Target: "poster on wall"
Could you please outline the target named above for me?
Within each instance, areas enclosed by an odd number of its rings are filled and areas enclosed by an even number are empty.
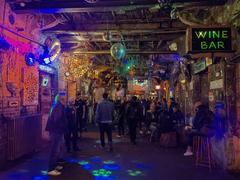
[[[204,59],[202,59],[192,65],[193,69],[193,73],[196,74],[205,70],[206,68],[206,63]]]
[[[39,77],[38,78],[38,73],[30,72],[26,72],[25,70],[24,77],[24,82],[23,105],[25,106],[34,105],[38,105],[38,97],[39,85],[38,81]]]

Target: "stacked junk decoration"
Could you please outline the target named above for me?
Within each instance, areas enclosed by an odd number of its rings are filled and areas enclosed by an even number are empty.
[[[50,37],[50,36],[46,38],[44,45],[40,44],[40,43],[28,38],[23,35],[16,32],[2,25],[0,26],[3,30],[4,29],[11,33],[27,40],[33,43],[40,45],[40,48],[43,48],[44,50],[43,54],[39,56],[38,60],[40,64],[46,65],[51,63],[57,59],[61,51],[61,45],[58,39],[56,38]],[[7,39],[2,36],[0,36],[0,51],[7,51],[11,48],[16,49],[17,51],[22,53],[25,54],[25,61],[28,66],[34,66],[36,57],[33,53],[29,52],[32,49],[30,44],[24,44],[16,41],[12,39]],[[25,50],[21,51],[23,52],[19,51],[19,47],[23,48]]]
[[[180,61],[175,62],[172,69],[171,76],[171,82],[173,86],[176,86],[178,82],[179,82],[183,84],[187,81],[191,81],[191,77],[190,68],[188,66],[187,59],[186,57],[182,57],[178,60]]]
[[[58,57],[61,51],[61,45],[59,40],[55,38],[49,36],[49,37],[46,38],[44,45],[45,45],[44,47],[44,51],[42,55],[40,56],[39,61],[40,64],[49,64],[56,60]]]

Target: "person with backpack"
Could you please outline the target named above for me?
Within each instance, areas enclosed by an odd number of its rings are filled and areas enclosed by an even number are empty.
[[[136,137],[137,125],[140,117],[142,117],[142,116],[141,112],[142,114],[141,108],[136,96],[133,96],[130,102],[129,106],[127,110],[126,117],[127,115],[127,120],[129,128],[130,139],[132,144],[136,145]]]

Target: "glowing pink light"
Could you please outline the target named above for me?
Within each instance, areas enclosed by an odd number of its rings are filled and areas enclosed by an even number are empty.
[[[19,53],[27,53],[32,51],[32,46],[30,44],[20,41],[12,39],[13,38],[6,37],[7,42],[14,48],[17,49]]]

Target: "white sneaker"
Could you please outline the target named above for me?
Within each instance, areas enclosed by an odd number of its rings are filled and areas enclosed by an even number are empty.
[[[49,170],[48,175],[53,176],[57,176],[61,175],[61,172],[60,172],[56,170],[51,170],[53,171],[50,171]]]
[[[194,153],[190,151],[186,151],[184,154],[184,156],[192,156],[193,154]]]
[[[60,171],[63,169],[63,166],[57,166],[55,169],[55,170]]]

